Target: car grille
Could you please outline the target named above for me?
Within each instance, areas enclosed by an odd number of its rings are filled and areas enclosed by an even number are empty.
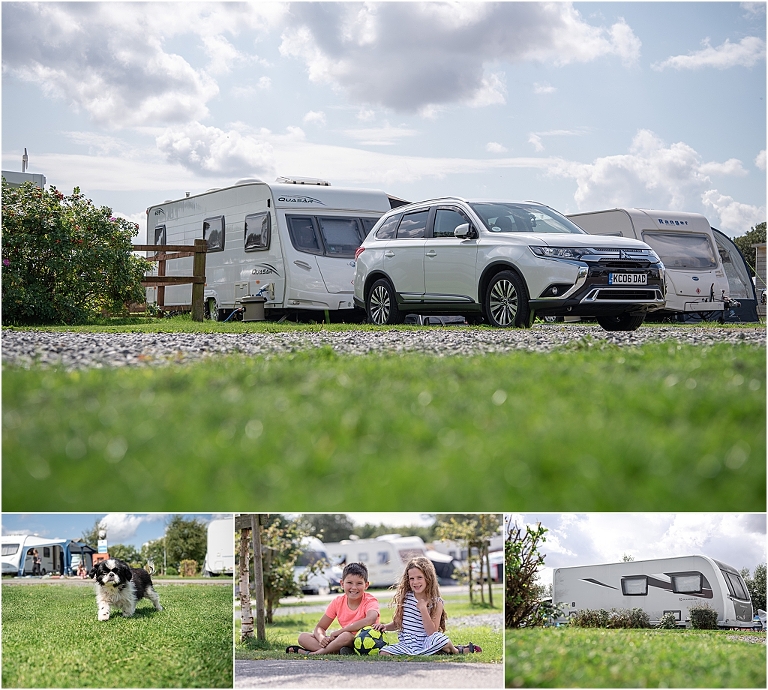
[[[640,289],[636,288],[624,288],[593,287],[581,301],[584,302],[607,301],[640,302],[638,303],[663,301],[663,296],[661,290],[657,288]]]

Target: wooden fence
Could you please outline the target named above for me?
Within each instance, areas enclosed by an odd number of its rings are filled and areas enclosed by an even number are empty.
[[[204,289],[206,281],[206,258],[207,244],[205,240],[194,240],[194,246],[182,245],[161,245],[163,251],[159,251],[159,245],[133,245],[132,250],[137,251],[155,252],[155,254],[146,257],[148,261],[156,261],[158,265],[157,275],[145,277],[142,281],[142,287],[157,287],[157,306],[162,310],[165,306],[165,286],[170,285],[192,284],[192,302],[191,309],[193,321],[204,321]],[[175,259],[183,258],[193,256],[193,276],[166,276],[166,262]]]

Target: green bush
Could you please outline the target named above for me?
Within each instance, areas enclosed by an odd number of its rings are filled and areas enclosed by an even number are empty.
[[[614,629],[651,628],[649,615],[639,608],[632,609],[590,610],[586,609],[580,611],[570,619],[571,625],[584,628],[609,628]]]
[[[174,576],[179,574],[178,570],[174,567],[169,565],[166,569],[165,574]]]
[[[670,612],[665,612],[662,616],[657,627],[663,629],[675,629],[678,627],[676,618],[674,614]]]
[[[689,608],[689,611],[691,627],[694,629],[709,630],[714,630],[718,628],[718,612],[707,605],[703,604]]]
[[[52,186],[47,191],[28,183],[13,189],[2,179],[2,325],[65,324],[82,323],[105,312],[113,314],[124,313],[126,301],[144,302],[141,279],[151,264],[133,255],[131,238],[137,234],[138,226],[124,219],[113,217],[109,207],[97,207],[76,188],[67,197]]]

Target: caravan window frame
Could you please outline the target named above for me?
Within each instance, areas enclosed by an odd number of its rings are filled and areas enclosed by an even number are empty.
[[[161,224],[154,227],[154,245],[163,245],[167,244],[167,228],[165,224]],[[158,241],[158,231],[161,231],[161,235],[162,241]]]
[[[2,556],[9,556],[14,555],[19,552],[20,547],[20,543],[10,543],[6,544],[2,544]]]
[[[207,253],[211,253],[215,252],[224,251],[225,247],[225,215],[220,215],[204,219],[202,224],[203,232],[203,238],[206,242],[207,248]],[[220,229],[221,236],[220,241],[215,244],[212,243],[212,239],[209,233],[212,227],[215,233],[216,229]],[[219,223],[220,227],[215,229],[214,225],[215,223]]]
[[[243,239],[245,252],[269,251],[271,243],[271,214],[268,210],[256,213],[246,215],[244,222],[244,230]],[[257,237],[256,233],[248,233],[249,220],[256,219],[263,216],[267,216],[261,222],[261,231],[258,236],[260,239],[260,244],[249,244],[249,237]],[[266,219],[266,230],[263,224]],[[258,223],[257,219],[255,222]]]
[[[740,601],[751,601],[748,589],[746,585],[739,574],[723,570],[721,570],[724,576],[730,595]],[[735,580],[742,592],[746,596],[741,596],[736,590],[733,580]]]
[[[647,596],[648,592],[648,575],[636,575],[634,576],[625,576],[621,578],[621,584],[622,594],[625,596]],[[627,592],[625,585],[631,582],[639,582],[642,581],[644,588],[644,592]]]
[[[642,240],[651,246],[664,264],[668,270],[689,270],[693,271],[714,270],[718,268],[719,253],[717,247],[713,247],[713,240],[707,233],[673,232],[665,230],[642,230]],[[709,249],[708,264],[702,265],[705,258],[701,252],[697,255],[681,252],[671,255],[660,248],[652,240],[658,239],[660,243],[676,244],[664,239],[671,238],[678,241],[689,243],[684,249],[691,247],[691,242],[697,240],[699,248],[705,246]],[[683,263],[674,263],[681,260]]]
[[[315,214],[311,215],[299,214],[286,214],[285,219],[291,244],[296,251],[317,256],[323,256],[328,258],[346,260],[354,259],[354,253],[361,245],[367,235],[363,234],[366,228],[364,221],[373,221],[374,226],[378,220],[357,215],[352,216],[327,214]],[[329,244],[323,229],[323,221],[339,221],[354,222],[359,242],[354,249],[341,252],[332,252],[329,248]],[[307,228],[311,228],[317,249],[297,242],[299,228],[293,224],[300,222]]]
[[[704,577],[702,573],[698,572],[682,572],[680,573],[672,573],[670,576],[672,583],[673,593],[686,594],[700,594],[703,590]],[[697,576],[698,580],[698,587],[695,589],[684,589],[678,586],[678,579],[682,580],[684,578],[692,578]]]

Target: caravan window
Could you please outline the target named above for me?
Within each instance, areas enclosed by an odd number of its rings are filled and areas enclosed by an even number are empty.
[[[622,591],[625,596],[643,596],[647,595],[647,576],[632,576],[630,577],[623,577],[621,581]]]
[[[313,218],[304,216],[287,216],[290,237],[293,245],[297,250],[312,254],[323,255],[323,250],[314,228]]]
[[[207,243],[207,252],[223,251],[225,242],[224,230],[225,228],[224,215],[207,219],[203,221],[203,238]]]
[[[386,565],[390,563],[389,551],[381,551],[377,553],[377,565]]]
[[[2,544],[2,556],[7,556],[14,555],[18,552],[20,544]]]
[[[674,593],[700,593],[702,590],[702,576],[699,572],[694,574],[688,574],[672,575],[671,579]]]
[[[166,225],[156,226],[154,232],[154,245],[166,245]]]
[[[271,236],[271,224],[270,215],[267,211],[262,213],[256,214],[246,216],[244,227],[244,249],[246,252],[253,251],[261,251],[269,249]]]
[[[317,217],[318,223],[325,247],[327,255],[342,258],[354,258],[355,251],[361,244],[364,238],[362,229],[356,218],[339,218]]]
[[[725,571],[721,571],[725,577],[728,588],[731,595],[740,600],[749,601],[750,599],[749,595],[741,577],[737,574]]]
[[[360,218],[363,225],[364,239],[368,235],[375,225],[378,219],[374,218]]]
[[[671,233],[643,231],[643,240],[653,248],[659,256],[666,268],[681,269],[710,269],[718,267],[717,256],[708,236],[703,234],[681,233]]]
[[[323,552],[310,550],[306,550],[300,555],[296,561],[295,565],[301,567],[306,567],[311,566],[322,560],[328,560],[327,555]]]

